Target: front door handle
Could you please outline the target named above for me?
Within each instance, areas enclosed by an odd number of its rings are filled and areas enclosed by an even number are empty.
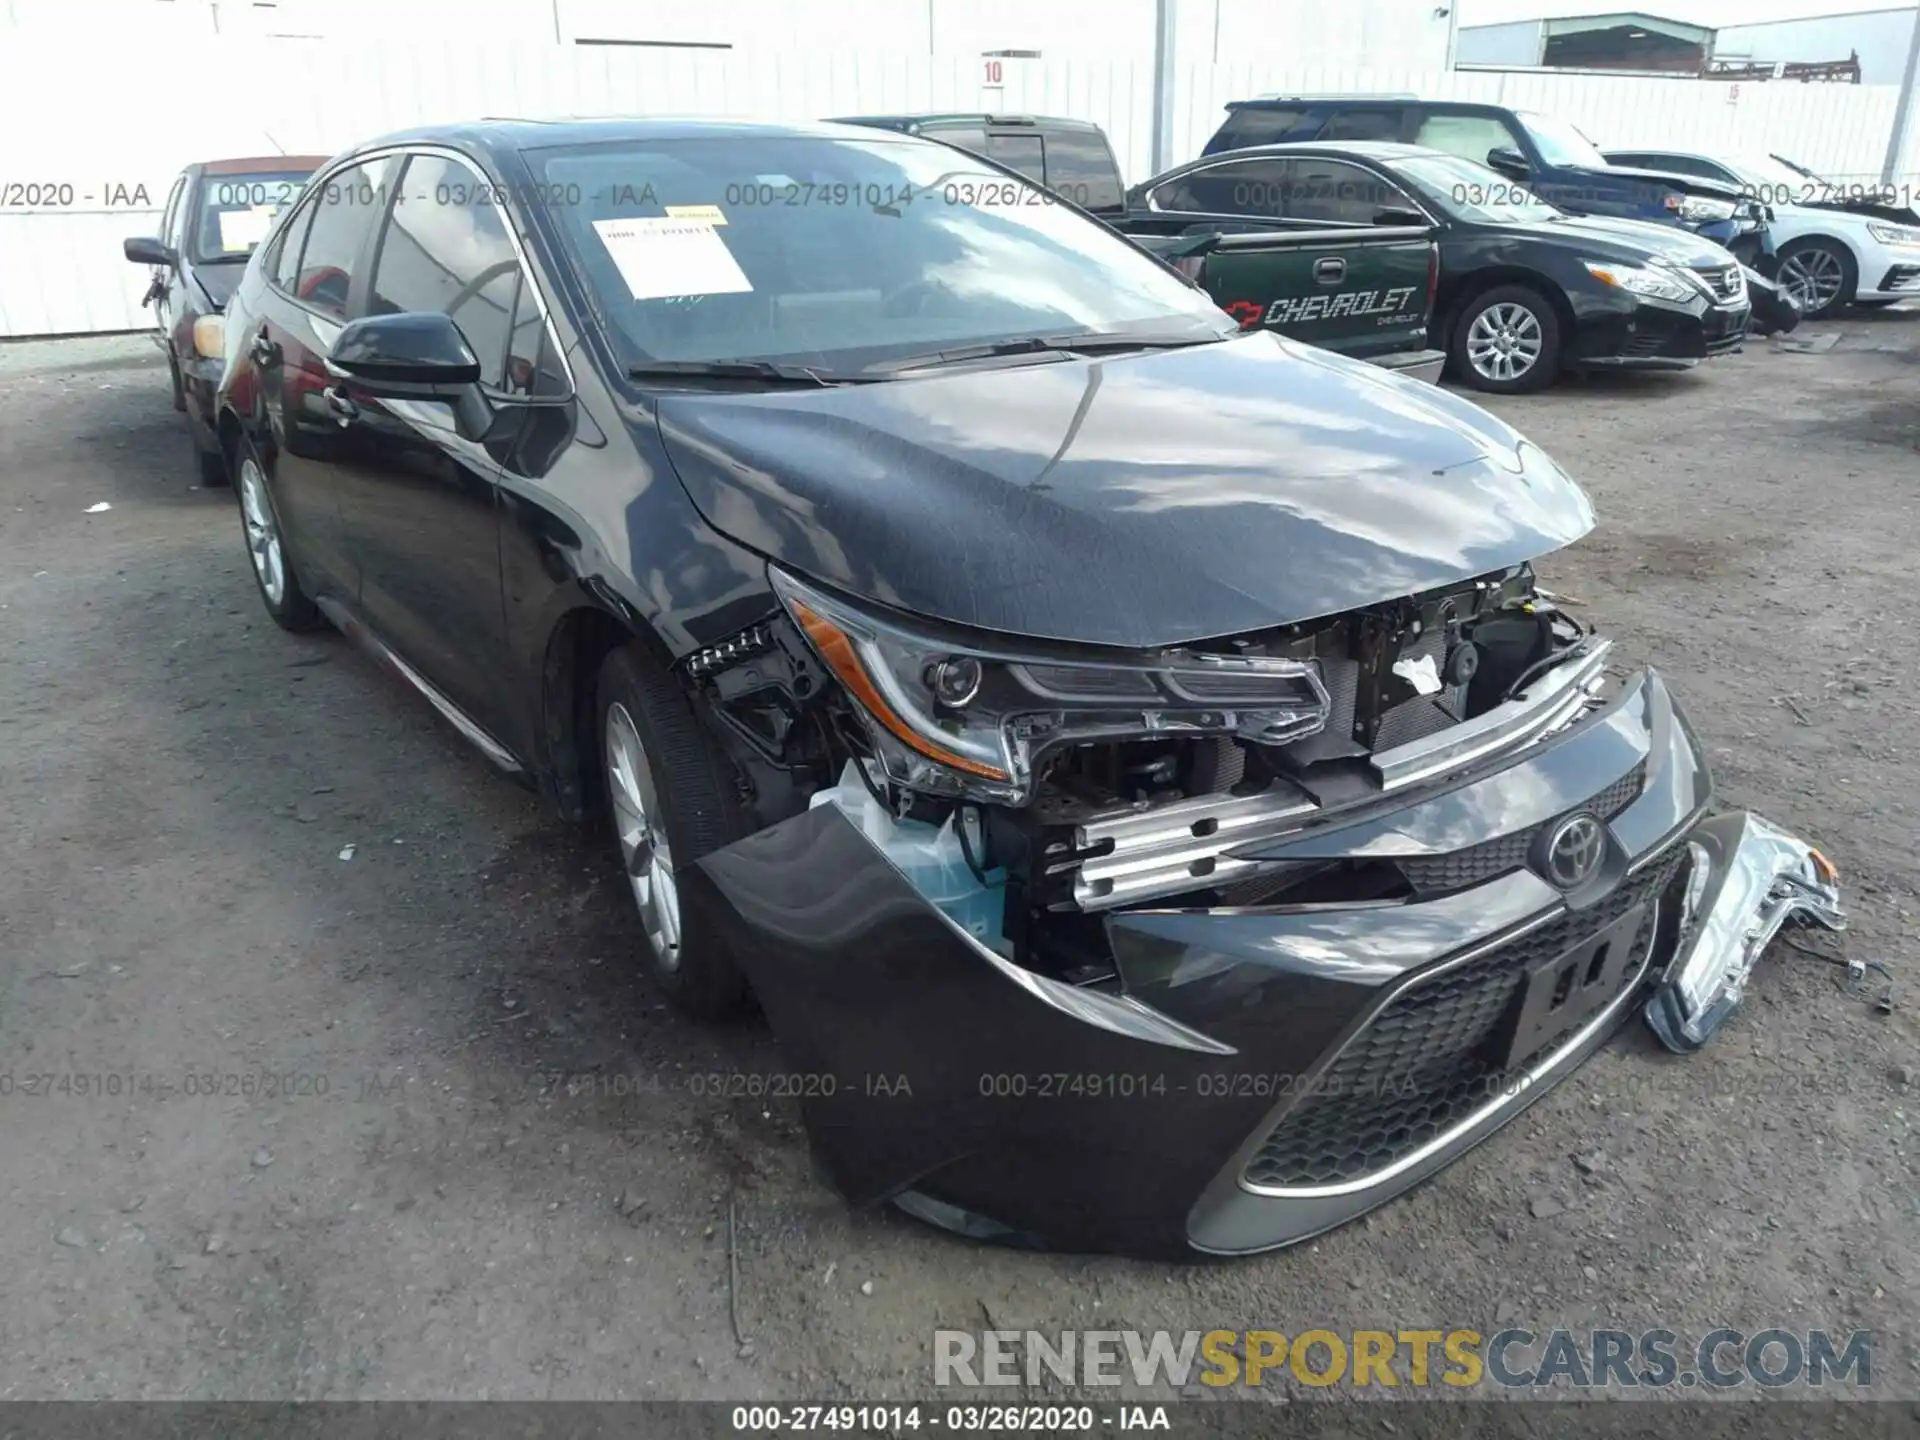
[[[1346,261],[1338,257],[1322,257],[1315,262],[1313,273],[1316,281],[1322,284],[1337,284],[1343,282],[1346,271]]]
[[[342,427],[349,425],[360,416],[359,406],[335,387],[328,387],[323,392],[323,397],[329,409]]]

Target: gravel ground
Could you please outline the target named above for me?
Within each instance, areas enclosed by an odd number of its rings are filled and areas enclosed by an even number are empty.
[[[0,346],[0,1276],[0,1398],[881,1398],[931,1394],[932,1331],[941,1327],[1091,1328],[1579,1326],[1873,1329],[1875,1392],[1919,1398],[1914,961],[1920,659],[1900,634],[1920,548],[1920,312],[1849,318],[1826,354],[1765,346],[1687,375],[1613,378],[1495,405],[1589,484],[1602,518],[1594,537],[1546,567],[1547,583],[1678,686],[1715,759],[1722,794],[1815,837],[1842,865],[1857,913],[1845,950],[1899,976],[1891,1017],[1846,990],[1838,967],[1777,947],[1743,1010],[1706,1053],[1680,1061],[1635,1026],[1522,1120],[1426,1187],[1307,1247],[1248,1261],[1184,1268],[975,1248],[891,1214],[852,1213],[814,1175],[796,1111],[704,1094],[702,1074],[780,1068],[764,1026],[705,1032],[665,1010],[631,963],[638,933],[599,842],[562,826],[337,636],[288,637],[260,610],[229,492],[194,489],[189,443],[152,345],[130,337]]]

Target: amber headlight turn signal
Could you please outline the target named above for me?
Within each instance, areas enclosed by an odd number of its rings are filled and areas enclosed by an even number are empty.
[[[912,791],[1014,805],[1030,800],[1036,763],[1049,752],[1078,743],[1173,734],[1231,734],[1263,745],[1284,743],[1319,731],[1330,706],[1316,663],[1292,659],[1211,654],[1186,648],[1150,652],[1092,651],[1027,639],[986,635],[847,600],[772,568],[772,587],[812,648],[855,703],[890,780]]]

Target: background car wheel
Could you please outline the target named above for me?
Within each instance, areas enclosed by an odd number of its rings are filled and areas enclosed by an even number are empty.
[[[1780,251],[1778,259],[1778,284],[1799,303],[1803,318],[1814,319],[1826,317],[1851,301],[1857,285],[1857,266],[1851,254],[1842,246],[1826,240],[1807,240],[1789,244]]]
[[[744,836],[752,828],[726,760],[695,714],[681,686],[662,664],[636,644],[612,651],[603,663],[598,686],[599,748],[609,808],[622,862],[641,919],[648,966],[659,987],[681,1008],[704,1020],[734,1016],[747,1008],[749,993],[745,979],[720,936],[682,906],[678,874],[698,859]]]
[[[239,441],[235,485],[248,549],[259,591],[267,611],[282,628],[295,632],[312,631],[324,624],[324,618],[302,589],[293,569],[264,468],[250,441]]]
[[[1455,322],[1449,346],[1454,370],[1470,387],[1490,393],[1522,393],[1536,391],[1551,383],[1559,374],[1562,340],[1559,316],[1544,294],[1525,285],[1500,286],[1468,300]]]

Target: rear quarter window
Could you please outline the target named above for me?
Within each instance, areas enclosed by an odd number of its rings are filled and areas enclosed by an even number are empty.
[[[1211,154],[1220,151],[1282,142],[1290,138],[1317,139],[1317,126],[1306,126],[1306,111],[1302,108],[1269,109],[1265,108],[1246,108],[1230,111],[1227,120],[1206,147],[1204,153]]]
[[[1051,133],[1046,136],[1045,153],[1048,186],[1085,209],[1119,209],[1124,203],[1124,186],[1117,163],[1105,139],[1098,132],[1074,130]]]

